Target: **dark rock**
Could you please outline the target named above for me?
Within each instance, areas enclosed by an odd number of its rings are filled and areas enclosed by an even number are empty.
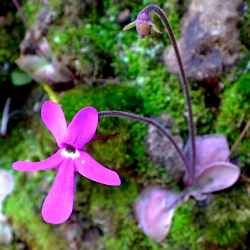
[[[152,126],[150,126],[148,131],[147,142],[147,150],[151,159],[158,165],[165,167],[170,176],[178,181],[183,175],[184,171],[184,166],[175,149],[169,140],[161,134],[159,130]],[[164,125],[170,132],[170,128],[173,127],[173,123],[171,119],[166,115],[162,115],[160,119],[161,124]],[[182,138],[179,136],[173,136],[177,143],[180,148],[182,148],[183,144]]]
[[[131,14],[129,9],[124,9],[126,10],[121,11],[118,16],[117,21],[118,19],[119,24],[123,25],[123,26],[129,23],[130,21],[130,14]]]
[[[240,18],[240,14],[238,12],[239,7],[242,3],[242,0],[212,0],[208,1],[204,0],[192,0],[187,13],[184,17],[182,26],[181,37],[178,43],[183,61],[184,67],[189,78],[199,81],[217,81],[225,68],[229,67],[235,64],[239,56],[240,43],[239,38],[239,32],[237,28],[237,24]],[[173,73],[179,72],[173,48],[167,50],[164,56],[165,62],[169,70]]]

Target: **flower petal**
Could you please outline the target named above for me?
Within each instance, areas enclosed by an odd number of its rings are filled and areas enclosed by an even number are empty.
[[[194,186],[195,192],[202,193],[209,193],[225,189],[233,185],[238,179],[240,175],[240,170],[237,166],[227,162],[215,162],[207,167],[205,171],[196,179]]]
[[[63,111],[60,106],[60,105],[51,101],[47,101],[43,103],[41,111],[41,117],[45,125],[54,137],[59,147],[63,146],[61,145],[63,140],[66,135],[67,129],[67,124]]]
[[[68,127],[67,136],[65,140],[65,143],[73,146],[77,149],[82,149],[83,146],[91,140],[95,133],[98,123],[98,113],[96,109],[92,107],[88,107],[81,109],[73,118],[71,122]]]
[[[139,224],[139,226],[144,232],[148,236],[152,239],[157,242],[161,242],[168,234],[176,207],[179,203],[175,201],[179,198],[179,195],[171,191],[155,186],[157,187],[151,187],[146,189],[141,193],[134,206],[135,214]],[[168,207],[172,207],[172,208],[168,210]],[[176,206],[173,206],[174,203]]]
[[[12,166],[15,170],[20,171],[24,171],[31,172],[35,171],[46,170],[50,169],[55,168],[61,163],[62,159],[61,155],[60,154],[60,150],[54,154],[45,160],[44,160],[37,162],[22,161],[18,161],[12,164]]]
[[[70,160],[64,160],[60,166],[59,166],[57,175],[53,184],[43,204],[42,211],[42,216],[45,222],[52,224],[60,224],[65,222],[70,216],[72,212],[73,207],[74,193],[74,174],[75,170],[74,161]]]
[[[117,173],[103,166],[96,161],[88,154],[84,152],[81,152],[81,156],[79,160],[76,161],[76,164],[77,170],[80,174],[89,179],[105,185],[117,186],[121,184],[121,181]]]

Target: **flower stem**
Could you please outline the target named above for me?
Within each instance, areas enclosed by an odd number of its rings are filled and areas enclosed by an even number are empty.
[[[49,84],[43,83],[42,86],[44,90],[47,94],[48,95],[50,100],[55,102],[58,103],[59,103],[59,99],[57,95],[54,91]]]
[[[22,9],[18,1],[19,0],[12,0],[13,5],[15,6],[17,10],[24,25],[26,24],[26,19]]]
[[[188,114],[188,118],[189,136],[191,139],[191,163],[187,166],[189,166],[189,169],[191,180],[193,180],[195,175],[195,160],[196,156],[195,141],[195,128],[193,120],[192,103],[191,97],[190,94],[190,86],[186,76],[182,61],[176,40],[172,29],[167,17],[165,13],[159,6],[153,4],[148,6],[143,11],[154,12],[158,15],[162,22],[168,34],[170,40],[175,52],[177,61],[178,63],[181,82],[186,102]]]
[[[102,111],[100,112],[99,113],[99,117],[117,117],[126,118],[146,123],[154,126],[158,129],[159,129],[162,134],[168,138],[168,139],[172,144],[176,150],[183,163],[186,169],[188,167],[188,163],[186,159],[181,150],[174,139],[168,131],[159,123],[155,120],[147,117],[142,116],[132,113],[120,111]]]

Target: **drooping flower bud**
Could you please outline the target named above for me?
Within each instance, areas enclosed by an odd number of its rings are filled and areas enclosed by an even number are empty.
[[[151,9],[153,8],[145,8],[138,14],[136,20],[130,23],[123,28],[124,31],[126,31],[134,27],[136,27],[137,33],[141,36],[139,37],[143,38],[152,34],[152,33],[156,33],[161,34],[162,32],[162,25],[161,20],[160,20],[158,15]]]
[[[138,15],[135,22],[136,28],[137,31],[140,36],[143,37],[150,35],[150,34],[152,30],[152,21],[148,11],[144,10],[142,10]]]

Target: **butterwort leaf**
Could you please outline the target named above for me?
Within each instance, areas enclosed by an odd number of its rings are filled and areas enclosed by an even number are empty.
[[[177,205],[176,201],[179,197],[179,195],[171,191],[156,186],[154,187],[150,187],[145,189],[138,198],[134,206],[135,215],[138,222],[139,226],[147,236],[157,242],[161,242],[167,235],[169,231],[174,213]]]
[[[229,158],[230,152],[228,143],[226,138],[222,135],[206,135],[202,136],[197,136],[195,139],[196,154],[195,169],[195,177],[197,177],[201,175],[203,171],[205,171],[209,166],[215,162],[229,162]],[[185,150],[185,154],[189,162],[190,160],[191,162],[190,156],[191,158],[191,146],[190,141],[189,141],[186,146]],[[186,175],[184,179],[185,182],[187,182],[187,172]]]
[[[26,56],[21,56],[16,62],[21,69],[27,73],[35,80],[38,82],[44,83],[48,83],[52,84],[57,83],[68,82],[72,80],[72,75],[70,71],[65,67],[61,64],[55,60],[53,61],[49,61],[46,57],[34,55],[24,55]]]
[[[215,162],[207,167],[205,171],[198,177],[197,178],[194,184],[195,194],[195,192],[203,194],[219,191],[228,188],[233,185],[235,184],[235,183],[238,179],[240,175],[240,171],[238,167],[236,165],[226,162]]]
[[[32,80],[32,79],[29,75],[22,71],[18,70],[13,70],[15,71],[11,72],[11,80],[13,84],[13,85],[18,86],[26,85],[27,84],[31,82]]]

